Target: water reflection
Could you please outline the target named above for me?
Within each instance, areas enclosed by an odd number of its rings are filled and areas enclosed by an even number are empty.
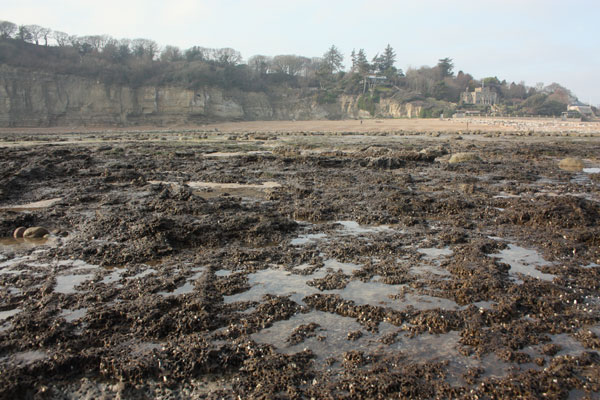
[[[544,273],[535,268],[539,266],[551,265],[552,264],[542,258],[537,251],[510,244],[508,244],[508,248],[502,250],[498,253],[494,254],[490,254],[490,257],[497,258],[502,262],[510,265],[511,267],[509,273],[514,281],[522,285],[523,281],[519,277],[520,274],[547,281],[552,281],[556,276],[556,275]]]

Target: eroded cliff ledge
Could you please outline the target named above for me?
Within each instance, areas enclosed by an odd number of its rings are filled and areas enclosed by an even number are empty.
[[[0,127],[83,126],[168,125],[240,120],[294,120],[356,118],[367,118],[371,115],[363,110],[359,110],[356,96],[340,96],[333,104],[318,104],[313,91],[281,88],[269,93],[228,90],[212,87],[205,87],[195,90],[172,86],[144,86],[136,88],[102,82],[72,75],[61,75],[15,68],[0,64]],[[411,104],[402,104],[389,99],[377,105],[377,115],[384,117],[413,117],[418,115],[419,107]]]

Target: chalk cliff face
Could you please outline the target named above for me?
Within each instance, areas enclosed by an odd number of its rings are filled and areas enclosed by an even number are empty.
[[[380,101],[376,106],[375,115],[387,118],[417,118],[421,111],[421,106],[410,103],[402,103],[392,99],[381,99]],[[349,118],[361,118],[365,119],[372,118],[371,114],[368,111],[359,109],[358,104],[358,96],[346,96],[341,96],[338,100],[340,110],[344,117]]]
[[[0,127],[20,126],[25,127],[54,126],[143,125],[165,125],[240,120],[291,120],[357,118],[370,118],[370,113],[357,108],[358,97],[341,95],[336,103],[319,105],[311,93],[303,93],[299,90],[283,90],[277,93],[256,93],[224,90],[219,88],[207,87],[196,90],[168,86],[154,87],[146,86],[137,88],[108,84],[85,78],[69,75],[59,75],[21,69],[0,65]],[[410,106],[387,99],[383,99],[377,107],[377,113],[384,117],[418,116],[418,111]]]

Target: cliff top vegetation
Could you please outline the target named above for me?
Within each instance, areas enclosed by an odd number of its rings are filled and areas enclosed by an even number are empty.
[[[533,87],[492,77],[477,79],[463,71],[455,72],[453,60],[449,57],[441,58],[434,67],[424,66],[404,71],[396,67],[398,56],[390,44],[369,60],[363,49],[353,50],[348,68],[344,68],[342,53],[333,45],[320,57],[307,57],[291,54],[273,56],[255,55],[245,60],[239,52],[230,48],[214,49],[196,46],[183,50],[173,46],[160,46],[150,39],[116,39],[106,35],[79,36],[53,30],[36,25],[17,25],[8,21],[0,21],[0,64],[60,74],[76,75],[98,80],[108,84],[128,85],[134,87],[149,85],[174,85],[193,89],[210,86],[247,91],[267,92],[284,88],[304,89],[320,103],[333,103],[343,94],[360,96],[359,107],[371,111],[382,98],[390,97],[400,102],[422,102],[428,104],[423,109],[423,118],[453,113],[457,107],[485,112],[493,111],[513,115],[560,115],[575,98],[569,90],[556,83],[546,86],[539,84]],[[489,105],[462,104],[461,94],[483,86],[496,94],[494,109]]]

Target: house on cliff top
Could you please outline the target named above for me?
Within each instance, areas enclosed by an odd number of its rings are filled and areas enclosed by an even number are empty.
[[[586,117],[593,117],[595,116],[591,106],[577,101],[567,106],[567,112],[577,112],[583,116]]]
[[[477,88],[472,92],[465,91],[461,95],[461,101],[463,104],[484,105],[494,105],[498,102],[498,97],[497,93],[492,91],[486,87]]]

